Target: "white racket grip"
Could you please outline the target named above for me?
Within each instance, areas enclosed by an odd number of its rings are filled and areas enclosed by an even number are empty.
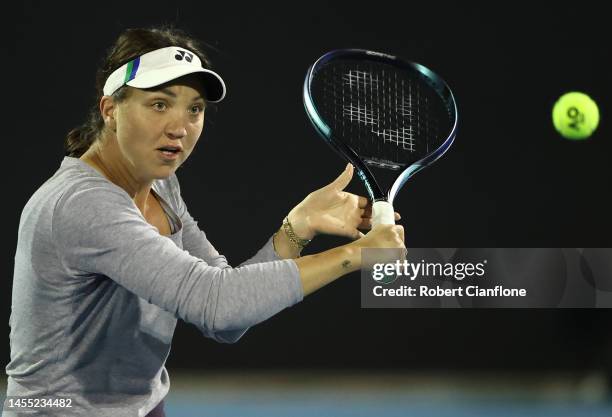
[[[373,227],[379,224],[395,224],[395,220],[394,209],[392,204],[386,201],[375,201],[372,206],[372,227]]]

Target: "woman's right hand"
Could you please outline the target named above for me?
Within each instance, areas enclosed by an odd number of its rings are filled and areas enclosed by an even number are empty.
[[[360,252],[360,249],[374,248],[379,249],[399,249],[386,251],[381,259],[376,259],[376,262],[391,262],[404,259],[406,249],[404,241],[404,230],[403,226],[394,224],[391,225],[381,224],[375,226],[363,237],[349,244],[353,246]]]

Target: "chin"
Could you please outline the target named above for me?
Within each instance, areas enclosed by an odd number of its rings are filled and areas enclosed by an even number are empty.
[[[167,179],[175,173],[179,165],[177,166],[164,166],[156,170],[153,174],[154,179]]]

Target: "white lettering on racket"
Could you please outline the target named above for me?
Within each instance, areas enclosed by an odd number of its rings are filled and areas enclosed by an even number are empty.
[[[366,53],[367,55],[378,56],[391,59],[396,59],[396,56],[391,55],[383,53],[372,51],[366,51]]]

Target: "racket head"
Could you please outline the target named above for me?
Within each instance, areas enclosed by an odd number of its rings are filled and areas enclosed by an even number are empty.
[[[391,55],[363,49],[343,49],[329,52],[320,57],[307,71],[303,88],[303,99],[307,115],[318,133],[336,152],[355,166],[358,174],[373,201],[385,200],[392,203],[399,190],[408,179],[443,155],[449,148],[455,139],[458,121],[457,108],[453,93],[444,80],[425,66]],[[377,181],[372,171],[384,171],[392,173],[388,186]],[[382,178],[379,172],[376,177]]]

